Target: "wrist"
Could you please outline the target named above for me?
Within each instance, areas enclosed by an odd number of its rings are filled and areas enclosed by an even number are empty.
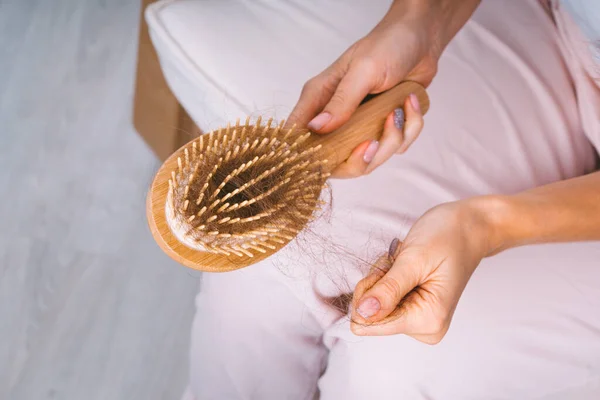
[[[481,0],[436,0],[439,10],[438,17],[439,25],[437,30],[440,49],[440,53],[461,29],[471,17],[481,2]]]
[[[382,21],[382,24],[386,26],[405,23],[410,20],[409,24],[415,24],[425,32],[428,37],[429,44],[432,57],[439,59],[443,50],[470,18],[481,2],[481,0],[394,0],[391,6]]]
[[[463,201],[479,227],[479,233],[482,239],[482,252],[485,257],[491,256],[518,245],[518,240],[520,228],[523,222],[522,218],[518,217],[518,210],[517,206],[510,196],[493,195],[479,196]]]

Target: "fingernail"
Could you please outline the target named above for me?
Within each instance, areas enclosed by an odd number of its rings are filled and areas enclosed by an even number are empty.
[[[358,314],[364,318],[368,318],[376,314],[380,309],[380,303],[375,297],[370,297],[361,302],[357,310]]]
[[[375,140],[373,140],[369,145],[366,150],[364,154],[363,158],[366,163],[370,163],[373,159],[379,147],[379,142]]]
[[[312,130],[319,130],[326,124],[330,121],[332,117],[330,113],[325,112],[318,115],[314,118],[308,123],[308,128]]]
[[[421,111],[420,104],[420,103],[417,96],[413,93],[411,93],[410,96],[411,105],[415,111],[419,112]]]
[[[388,252],[390,258],[394,258],[395,255],[398,248],[399,243],[399,239],[398,238],[394,238],[390,244]]]
[[[394,124],[398,130],[402,130],[404,123],[405,116],[402,108],[396,108],[394,111],[394,118],[393,116]]]

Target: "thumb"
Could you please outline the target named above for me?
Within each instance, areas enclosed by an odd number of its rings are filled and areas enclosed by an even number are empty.
[[[335,92],[346,71],[342,61],[336,61],[323,72],[307,81],[304,85],[297,103],[289,115],[285,124],[285,128],[290,128],[295,125],[302,129],[306,128],[309,122],[314,119],[317,114],[323,110],[323,109],[331,99]]]
[[[372,323],[377,322],[385,318],[395,311],[401,302],[420,282],[419,269],[411,267],[412,264],[400,253],[392,266],[386,274],[382,276],[380,274],[380,279],[366,278],[358,284],[355,294],[365,291],[361,296],[356,296],[356,301],[353,308],[354,318],[359,322]],[[371,288],[365,287],[367,284]]]
[[[361,103],[374,87],[375,76],[373,72],[364,67],[357,66],[351,66],[337,87],[335,91],[321,113],[309,122],[308,127],[313,131],[320,133],[328,133],[342,126],[351,116]]]

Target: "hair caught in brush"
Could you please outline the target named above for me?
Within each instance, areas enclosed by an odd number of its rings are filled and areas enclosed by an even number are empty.
[[[305,148],[300,146],[309,136],[310,132],[294,129],[283,130],[284,121],[274,127],[270,118],[266,125],[261,125],[260,117],[254,125],[249,125],[249,117],[244,125],[237,124],[209,134],[202,135],[184,150],[183,157],[179,157],[176,170],[171,171],[166,208],[167,221],[175,236],[189,247],[203,251],[231,256],[244,256],[253,257],[255,253],[262,253],[279,248],[301,231],[313,218],[313,211],[321,206],[320,195],[329,174],[324,167],[327,161],[320,157],[320,146]]]

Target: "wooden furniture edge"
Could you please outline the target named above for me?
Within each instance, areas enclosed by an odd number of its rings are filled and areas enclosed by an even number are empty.
[[[199,130],[170,89],[163,75],[158,56],[150,38],[147,24],[144,15],[146,7],[157,0],[141,0],[139,36],[133,111],[133,125],[138,133],[162,162],[176,150],[191,139],[190,132],[197,133]]]

